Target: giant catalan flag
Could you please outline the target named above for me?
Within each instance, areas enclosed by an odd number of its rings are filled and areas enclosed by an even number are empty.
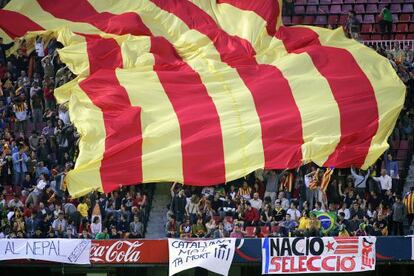
[[[108,193],[122,185],[151,182],[174,181],[200,186],[222,183],[241,177],[258,168],[294,168],[311,161],[319,165],[338,168],[352,166],[367,168],[388,148],[387,139],[393,128],[404,101],[405,89],[388,61],[360,43],[345,37],[342,29],[332,30],[307,26],[283,27],[281,20],[281,0],[31,0],[13,0],[0,14],[0,34],[6,41],[26,35],[28,40],[41,32],[45,37],[55,36],[65,47],[59,51],[61,59],[78,77],[55,91],[59,102],[68,102],[71,119],[81,136],[80,151],[75,167],[65,178],[71,195],[78,196],[97,189]]]

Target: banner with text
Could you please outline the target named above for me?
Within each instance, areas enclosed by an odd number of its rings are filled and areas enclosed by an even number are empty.
[[[375,270],[376,258],[375,245],[376,237],[351,237],[347,238],[337,237],[325,237],[321,238],[317,237],[307,238],[303,237],[293,238],[262,238],[262,274],[297,273],[317,273],[350,272],[354,272]]]
[[[115,264],[160,263],[168,263],[168,246],[166,240],[93,240],[91,245],[90,258],[92,264]]]
[[[90,254],[91,242],[90,240],[66,239],[0,239],[0,261],[4,260],[23,259],[30,259],[47,261],[64,263],[81,264],[90,264]]]
[[[204,268],[215,273],[227,276],[234,256],[236,239],[228,238],[223,239],[190,241],[175,239],[168,239],[169,249],[169,274],[170,276],[187,269],[198,267]]]

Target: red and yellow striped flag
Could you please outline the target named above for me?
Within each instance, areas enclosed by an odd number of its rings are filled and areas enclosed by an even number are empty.
[[[68,101],[71,119],[81,135],[80,152],[74,169],[67,176],[68,189],[73,196],[79,196],[96,189],[109,192],[123,185],[150,182],[175,181],[195,185],[208,185],[226,182],[241,177],[258,168],[278,169],[293,168],[312,161],[321,166],[341,168],[351,166],[367,168],[388,148],[387,140],[404,102],[405,88],[387,60],[361,44],[345,37],[342,29],[330,30],[307,26],[283,27],[281,21],[281,0],[78,0],[14,0],[0,12],[0,35],[7,41],[27,34],[28,40],[38,33],[55,36],[65,47],[59,51],[60,57],[78,77],[58,89],[56,95],[59,102]]]

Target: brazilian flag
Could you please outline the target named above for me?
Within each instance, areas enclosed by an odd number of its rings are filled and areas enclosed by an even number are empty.
[[[326,234],[330,232],[336,228],[336,224],[335,224],[337,217],[336,213],[334,212],[314,211],[311,213],[315,214],[321,223],[321,232],[324,234]]]

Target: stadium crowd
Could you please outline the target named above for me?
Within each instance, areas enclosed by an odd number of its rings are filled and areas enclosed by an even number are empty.
[[[65,190],[64,176],[72,167],[77,155],[78,134],[70,121],[68,109],[65,105],[57,105],[53,90],[75,77],[60,61],[56,49],[62,46],[53,39],[46,43],[39,36],[31,46],[23,39],[5,45],[0,37],[0,211],[0,237],[58,237],[73,238],[80,237],[97,238],[144,237],[144,225],[142,221],[147,217],[148,200],[145,185],[122,188],[118,191],[107,195],[95,192],[81,199],[71,199]],[[6,51],[13,46],[17,46],[16,53],[6,57]],[[100,207],[94,211],[95,206]],[[27,49],[35,49],[31,52]]]

